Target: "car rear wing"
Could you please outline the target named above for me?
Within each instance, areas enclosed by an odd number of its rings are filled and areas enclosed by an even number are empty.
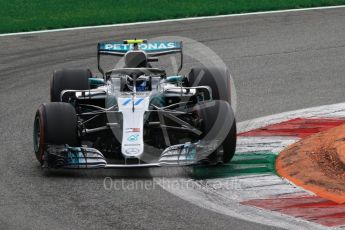
[[[108,55],[121,57],[125,55],[129,51],[137,49],[142,50],[146,53],[148,57],[154,57],[172,54],[176,53],[180,53],[181,61],[179,71],[182,69],[183,61],[182,45],[182,41],[152,41],[148,42],[145,40],[126,40],[122,42],[106,41],[108,42],[99,42],[97,48],[97,53],[98,69],[104,76],[104,72],[100,65],[100,59],[101,55]]]
[[[144,42],[147,40],[129,40],[122,42],[102,42],[98,43],[98,54],[110,55],[119,56],[123,56],[129,51],[133,50],[135,45],[137,44],[139,49],[144,51],[150,56],[159,56],[167,54],[179,53],[182,52],[182,41],[163,41],[165,42],[160,41]],[[138,41],[138,43],[134,43],[133,41]]]

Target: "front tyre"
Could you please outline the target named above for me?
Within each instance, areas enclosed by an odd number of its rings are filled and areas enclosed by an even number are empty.
[[[209,143],[217,143],[216,150],[209,155],[208,158],[209,162],[213,164],[222,163],[228,163],[233,157],[235,152],[237,139],[236,134],[236,122],[233,111],[231,107],[227,102],[220,100],[210,101],[212,102],[201,103],[194,107],[202,121],[202,127],[203,133],[202,140]]]
[[[71,104],[59,102],[54,102],[40,105],[36,113],[34,121],[33,138],[33,145],[36,157],[39,162],[43,165],[44,157],[44,153],[48,144],[54,145],[58,145],[67,144],[71,146],[78,146],[79,144],[77,132],[77,116],[74,108]]]

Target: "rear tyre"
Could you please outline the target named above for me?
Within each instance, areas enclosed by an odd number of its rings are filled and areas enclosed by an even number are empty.
[[[230,74],[227,68],[220,68],[214,67],[210,68],[200,67],[192,68],[188,76],[188,82],[190,87],[197,86],[209,86],[212,91],[212,96],[213,100],[222,100],[227,101],[231,106],[231,79]]]
[[[33,139],[33,144],[36,157],[38,161],[42,164],[43,162],[44,152],[48,144],[56,145],[67,144],[71,146],[78,146],[79,144],[77,132],[77,116],[74,108],[71,104],[59,102],[52,102],[54,103],[41,104],[38,109],[36,113],[34,122]]]
[[[188,76],[189,86],[209,86],[212,91],[212,97],[215,103],[215,106],[205,106],[205,108],[200,108],[200,115],[203,121],[205,134],[210,138],[216,138],[219,134],[217,130],[225,128],[227,133],[225,135],[221,133],[223,141],[219,148],[208,157],[208,160],[212,163],[218,163],[219,159],[223,163],[228,163],[233,158],[236,147],[236,122],[234,113],[231,107],[231,84],[230,86],[231,78],[227,68],[192,68]],[[219,157],[220,152],[222,152],[222,156]],[[226,106],[224,102],[228,102]],[[208,135],[211,131],[212,134]]]
[[[86,69],[87,70],[69,70],[65,69],[63,70],[59,70],[54,72],[53,76],[51,79],[50,86],[50,90],[51,102],[55,102],[66,101],[63,97],[61,101],[61,92],[64,90],[86,90],[90,89],[89,80],[89,79],[92,75],[90,70]]]

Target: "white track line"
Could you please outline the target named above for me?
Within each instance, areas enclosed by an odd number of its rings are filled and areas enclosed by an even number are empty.
[[[223,18],[232,17],[249,16],[256,15],[275,14],[293,12],[300,12],[320,10],[334,9],[345,8],[345,5],[341,5],[337,6],[317,7],[308,8],[292,9],[284,10],[266,11],[247,13],[232,14],[212,16],[193,17],[174,19],[160,20],[129,23],[109,24],[105,25],[93,26],[87,26],[67,28],[59,29],[45,30],[26,32],[0,34],[0,37],[11,36],[22,35],[26,35],[42,33],[60,32],[67,31],[79,30],[92,29],[104,28],[117,27],[132,26],[141,25],[154,24],[171,22],[188,21],[198,20]]]
[[[273,115],[254,119],[238,123],[238,132],[240,133],[259,128],[273,124],[279,123],[290,119],[299,118],[335,118],[333,119],[340,118],[345,118],[345,103],[339,103],[335,104],[320,106],[304,109],[293,111],[285,112],[278,114]]]
[[[243,196],[243,191],[236,189],[240,181],[240,187],[244,186],[242,178],[231,178],[225,183],[230,184],[229,191],[221,191],[209,187],[208,184],[202,185],[195,181],[193,186],[191,180],[169,178],[164,180],[164,184],[159,178],[154,178],[155,182],[165,190],[178,197],[199,207],[204,208],[223,215],[226,215],[250,222],[259,223],[270,226],[273,226],[286,229],[310,229],[308,230],[328,229],[324,227],[314,223],[299,219],[286,215],[280,213],[239,204],[240,200],[238,196]],[[297,187],[295,191],[290,191],[291,187],[290,186],[288,192],[301,192]],[[271,181],[273,176],[276,179],[280,177],[267,175]],[[222,183],[220,179],[217,184],[217,188]],[[190,187],[188,188],[184,188],[187,183]],[[258,191],[255,190],[250,192],[254,194]],[[231,190],[231,184],[235,187]],[[206,182],[210,184],[211,180]]]

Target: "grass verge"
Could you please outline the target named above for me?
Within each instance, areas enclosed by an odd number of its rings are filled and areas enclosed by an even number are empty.
[[[145,0],[73,0],[32,0],[28,1],[16,0],[0,0],[0,33],[4,33],[48,29],[107,24],[167,19],[189,17],[214,15],[273,10],[322,6],[340,5],[345,4],[345,0],[215,0],[211,1],[203,0]]]

